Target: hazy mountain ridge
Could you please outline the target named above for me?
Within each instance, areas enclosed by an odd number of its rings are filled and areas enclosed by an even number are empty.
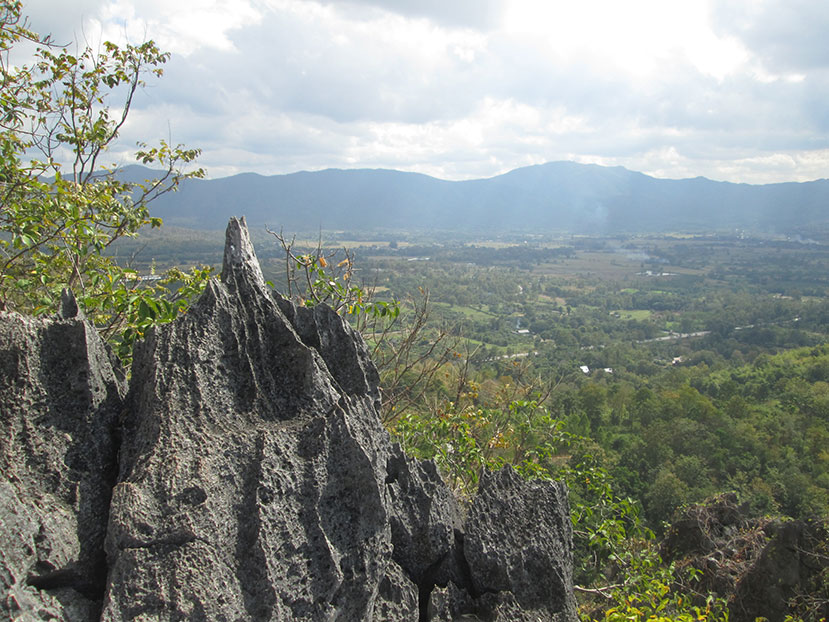
[[[567,162],[555,162],[516,169],[492,178],[450,182],[416,173],[382,169],[334,169],[269,176],[247,173],[219,179],[186,181],[177,193],[164,196],[154,205],[154,214],[163,217],[169,225],[220,229],[231,215],[245,214],[251,225],[299,230],[364,228],[460,230],[483,233],[497,231],[566,231],[578,233],[649,232],[684,230],[712,231],[736,228],[770,232],[792,232],[829,224],[829,180],[754,185],[712,181],[701,177],[677,180],[659,179],[618,167],[605,167]],[[146,173],[138,167],[128,167],[129,177]]]

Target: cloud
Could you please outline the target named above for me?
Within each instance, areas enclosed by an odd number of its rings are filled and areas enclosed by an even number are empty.
[[[264,14],[261,23],[233,35],[234,55],[218,50],[205,50],[197,57],[185,59],[188,72],[207,84],[222,98],[226,92],[236,93],[237,99],[265,103],[277,110],[318,115],[341,123],[362,120],[423,122],[431,119],[463,114],[474,105],[475,88],[470,89],[470,81],[475,73],[475,56],[483,52],[484,44],[482,37],[473,33],[441,29],[420,21],[413,24],[398,15],[383,13],[364,21],[347,20],[332,8],[287,2],[281,11]]]
[[[79,0],[71,2],[51,2],[47,0],[30,0],[24,3],[23,12],[29,17],[30,25],[34,31],[44,36],[51,35],[54,42],[60,45],[70,44],[76,42],[83,42],[85,35],[83,28],[84,22],[96,14],[102,0]]]
[[[251,0],[178,0],[173,3],[163,0],[81,0],[69,2],[56,2],[52,0],[27,0],[23,9],[30,17],[33,28],[40,33],[52,33],[55,42],[61,44],[74,42],[94,45],[101,40],[109,40],[120,44],[138,42],[152,38],[167,51],[186,55],[202,49],[234,50],[229,34],[235,30],[256,24],[262,15]]]
[[[502,0],[337,0],[322,0],[323,4],[339,6],[345,12],[353,11],[355,7],[371,7],[377,10],[414,18],[422,18],[444,26],[490,30],[498,25],[507,3]]]
[[[519,166],[561,159],[617,165],[671,177],[703,175],[737,181],[808,179],[829,164],[829,114],[824,103],[829,95],[829,73],[820,41],[827,11],[818,1],[794,0],[795,11],[782,2],[705,0],[680,4],[654,0],[623,3],[596,0],[568,3],[545,0],[337,0],[184,0],[175,4],[162,0],[80,0],[74,22],[67,2],[50,16],[51,0],[32,0],[35,15],[69,32],[69,25],[134,42],[151,36],[173,54],[161,82],[153,82],[137,97],[134,113],[123,133],[123,155],[137,139],[169,138],[205,149],[201,160],[213,176],[248,170],[271,173],[331,167],[394,167],[455,179],[494,175]]]
[[[763,64],[770,73],[808,72],[812,69],[829,67],[829,48],[826,44],[826,34],[829,29],[829,3],[807,0],[758,0],[754,2],[727,2],[722,0],[714,4],[713,17],[716,31],[739,39]]]

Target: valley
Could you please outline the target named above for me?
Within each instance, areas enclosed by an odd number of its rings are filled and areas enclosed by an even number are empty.
[[[829,245],[812,240],[734,235],[545,236],[430,240],[419,234],[340,231],[298,237],[297,247],[311,252],[318,243],[337,260],[342,246],[349,247],[355,264],[354,282],[380,300],[401,302],[400,325],[385,335],[386,346],[407,333],[406,319],[428,294],[428,310],[413,350],[430,353],[438,369],[427,371],[428,361],[418,363],[395,386],[420,383],[416,399],[405,401],[409,410],[427,418],[438,409],[506,408],[510,399],[537,400],[572,433],[594,442],[621,492],[638,500],[651,527],[657,530],[680,506],[726,490],[736,490],[759,512],[779,512],[801,518],[829,507],[829,350]],[[140,270],[167,267],[175,261],[217,263],[222,241],[212,233],[174,230],[142,236],[140,246],[122,242],[117,252],[131,257]],[[266,278],[284,292],[285,253],[266,231],[252,231]],[[363,331],[369,343],[377,343],[373,332]],[[390,422],[404,413],[387,413]]]

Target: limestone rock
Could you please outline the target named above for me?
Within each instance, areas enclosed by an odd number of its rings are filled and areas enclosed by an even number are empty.
[[[526,481],[510,468],[504,468],[494,473],[486,472],[482,475],[478,493],[472,503],[464,530],[464,555],[470,571],[475,593],[487,596],[482,601],[485,607],[492,610],[494,620],[574,620],[576,612],[572,588],[572,524],[569,516],[566,487],[560,482]]]
[[[62,305],[62,315],[48,319],[31,319],[12,313],[0,313],[0,470],[3,476],[0,480],[0,618],[26,620],[36,614],[40,619],[90,620],[98,616],[105,588],[107,569],[103,548],[111,488],[116,477],[117,423],[125,387],[95,329],[81,316],[73,297],[66,293]]]
[[[437,582],[445,584],[452,578],[446,571],[454,566],[452,556],[456,548],[456,535],[462,528],[460,510],[451,492],[440,477],[434,463],[417,461],[405,456],[399,446],[395,445],[389,458],[386,483],[391,507],[390,519],[394,548],[394,558],[415,582],[433,584]]]
[[[357,373],[332,375],[320,351],[323,341],[349,340],[353,346],[336,348],[340,368],[360,369],[367,357],[358,352],[363,343],[344,323],[311,346],[305,343],[280,308],[279,296],[267,291],[244,228],[231,222],[221,282],[212,282],[203,296],[179,322],[155,330],[135,351],[119,478],[113,496],[107,544],[113,576],[104,613],[104,620],[129,620],[139,613],[151,619],[201,618],[208,619],[283,620],[370,619],[383,581],[400,583],[397,569],[391,567],[392,547],[385,488],[388,443],[375,412],[376,390],[356,382]]]
[[[67,295],[59,320],[35,320],[0,314],[0,411],[5,433],[0,439],[0,581],[3,612],[12,618],[118,622],[130,620],[282,621],[575,620],[571,586],[572,542],[564,487],[556,483],[525,483],[510,468],[486,477],[464,523],[460,506],[432,463],[409,459],[389,438],[379,419],[379,377],[361,337],[329,307],[299,308],[266,287],[243,221],[230,221],[221,280],[215,280],[181,319],[153,330],[135,348],[128,394],[93,327],[78,314],[77,304]]]

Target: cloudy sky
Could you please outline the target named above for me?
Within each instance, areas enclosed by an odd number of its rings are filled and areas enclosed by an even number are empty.
[[[212,178],[247,171],[271,174],[328,168],[391,168],[420,172],[446,179],[489,177],[521,166],[559,160],[622,166],[663,178],[696,177],[751,183],[810,180],[829,176],[829,2],[822,0],[285,0],[24,0],[33,28],[62,42],[110,40],[135,43],[151,38],[172,55],[164,77],[142,92],[120,144],[127,150],[138,140],[168,139],[204,149],[200,161]]]

